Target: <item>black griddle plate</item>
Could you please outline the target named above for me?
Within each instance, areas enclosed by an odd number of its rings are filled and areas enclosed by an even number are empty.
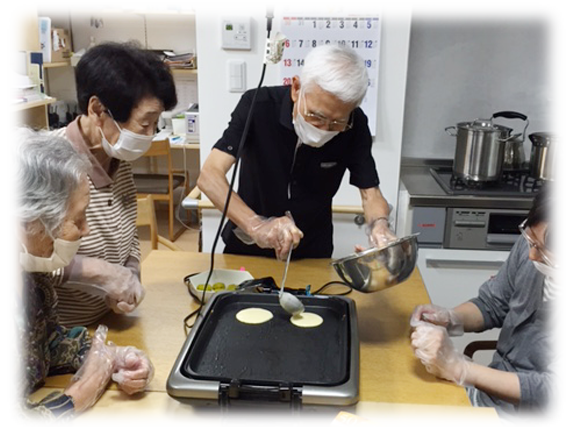
[[[280,307],[277,294],[257,294],[237,293],[219,295],[208,310],[194,341],[182,364],[181,371],[183,375],[193,379],[226,382],[236,379],[245,383],[266,385],[284,383],[299,385],[333,386],[342,384],[349,378],[350,334],[348,303],[340,298],[301,297],[307,312],[315,313],[323,317],[323,324],[314,328],[300,328],[290,323],[290,315]],[[250,307],[264,308],[272,312],[273,317],[270,321],[257,325],[250,325],[239,322],[236,318],[237,312]]]

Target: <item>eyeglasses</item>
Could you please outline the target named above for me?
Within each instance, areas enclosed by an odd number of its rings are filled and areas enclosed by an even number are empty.
[[[539,245],[536,240],[535,240],[527,233],[526,229],[526,225],[527,219],[518,226],[519,230],[528,243],[530,249],[534,248],[539,255],[546,264],[552,267],[555,267],[549,255],[549,253],[544,246]]]
[[[308,111],[307,109],[305,97],[303,97],[304,111],[302,115],[307,122],[312,125],[318,128],[326,127],[330,131],[344,132],[350,130],[353,126],[353,110],[347,122],[335,120],[330,120],[322,116]],[[303,96],[303,92],[301,95]]]

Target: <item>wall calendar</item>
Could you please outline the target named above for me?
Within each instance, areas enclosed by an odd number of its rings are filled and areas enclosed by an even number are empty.
[[[364,59],[369,78],[369,85],[366,96],[360,106],[368,118],[370,131],[374,137],[376,133],[377,115],[377,95],[380,49],[381,21],[378,15],[351,15],[343,14],[338,16],[304,15],[292,13],[285,13],[281,19],[281,33],[286,36],[287,40],[280,66],[280,76],[282,85],[291,85],[293,76],[300,75],[306,54],[315,47],[327,44],[341,44],[352,48]]]

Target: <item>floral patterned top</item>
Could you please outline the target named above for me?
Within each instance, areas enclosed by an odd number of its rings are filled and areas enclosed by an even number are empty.
[[[69,396],[55,391],[39,402],[32,402],[26,398],[42,385],[48,375],[72,373],[78,370],[91,343],[87,329],[83,327],[68,329],[58,325],[57,304],[56,294],[52,286],[52,279],[45,274],[23,272],[22,276],[24,283],[21,298],[8,281],[8,426],[60,426],[69,424],[74,417],[74,404]]]

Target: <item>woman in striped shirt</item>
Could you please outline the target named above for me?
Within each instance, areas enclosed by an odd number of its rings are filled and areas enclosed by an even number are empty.
[[[105,43],[91,48],[82,57],[75,70],[78,105],[81,115],[66,127],[53,132],[68,139],[77,151],[87,156],[91,163],[89,181],[91,202],[86,214],[91,234],[83,238],[78,254],[68,267],[56,272],[60,319],[66,325],[87,325],[97,321],[111,310],[117,313],[129,313],[143,300],[144,290],[140,282],[140,252],[136,226],[136,191],[130,162],[146,153],[157,130],[157,123],[161,113],[174,107],[177,101],[174,81],[169,68],[154,54],[129,44]]]

